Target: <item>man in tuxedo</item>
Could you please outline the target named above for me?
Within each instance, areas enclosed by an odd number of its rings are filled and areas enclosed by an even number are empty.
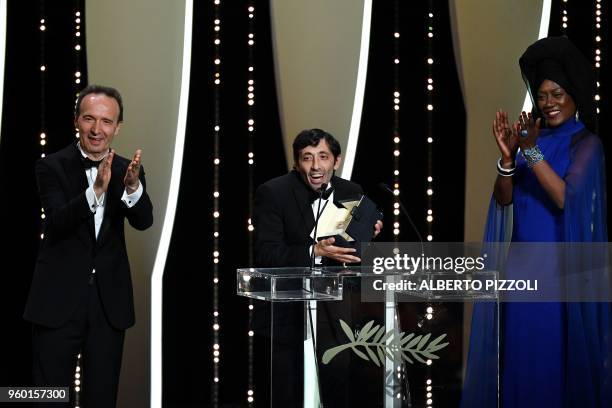
[[[81,353],[80,387],[82,407],[115,407],[125,330],[135,322],[132,286],[124,233],[124,219],[137,230],[145,230],[153,224],[152,205],[146,190],[144,171],[141,165],[141,150],[137,150],[131,160],[119,156],[110,148],[113,138],[118,135],[123,119],[122,99],[118,91],[109,87],[91,85],[80,91],[75,110],[75,125],[79,134],[79,141],[38,161],[35,168],[40,197],[45,216],[43,237],[23,318],[33,323],[33,375],[36,386],[71,386],[74,382],[77,357]]]
[[[316,264],[327,264],[358,263],[361,259],[355,255],[356,249],[334,245],[334,237],[315,242],[313,235],[317,211],[334,202],[360,198],[363,193],[359,185],[334,175],[341,162],[341,147],[337,140],[330,134],[320,129],[309,129],[299,133],[293,143],[294,169],[287,174],[273,179],[261,185],[256,191],[254,215],[256,263],[258,267],[306,267],[310,265],[313,250]],[[303,303],[274,304],[274,364],[272,368],[274,379],[273,388],[273,405],[286,407],[301,406],[303,395],[302,390],[303,352]],[[379,220],[373,228],[374,237],[378,234],[383,226]],[[264,318],[256,315],[256,321]],[[320,191],[325,184],[326,191]]]
[[[270,180],[256,190],[254,220],[256,239],[256,261],[258,266],[267,267],[310,266],[313,247],[317,263],[323,262],[325,258],[342,263],[350,263],[361,262],[354,254],[356,249],[336,246],[332,237],[315,243],[311,237],[315,223],[315,216],[321,194],[321,208],[328,202],[360,198],[363,193],[359,185],[334,175],[341,162],[341,148],[337,140],[331,134],[319,129],[312,129],[299,132],[293,143],[294,169],[287,174]],[[320,191],[322,184],[326,184],[326,192]],[[381,224],[376,225],[379,232]]]

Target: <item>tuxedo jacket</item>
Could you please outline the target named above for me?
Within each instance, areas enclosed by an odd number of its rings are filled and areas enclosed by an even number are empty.
[[[103,221],[97,239],[95,235],[94,214],[89,207],[85,192],[88,187],[87,176],[81,160],[82,156],[75,143],[38,161],[35,168],[40,197],[45,216],[44,225],[44,237],[41,243],[24,315],[25,320],[48,327],[60,327],[71,317],[87,288],[91,273],[94,268],[101,302],[110,324],[117,329],[127,329],[135,322],[132,285],[124,234],[124,220],[127,219],[131,226],[141,231],[151,226],[153,221],[151,201],[146,191],[144,168],[140,168],[140,181],[143,187],[143,194],[133,207],[128,208],[121,200],[125,187],[123,180],[130,160],[118,155],[114,156],[111,169],[111,179],[105,196]]]
[[[309,247],[314,243],[310,236],[315,223],[312,207],[313,198],[318,196],[301,178],[299,173],[294,170],[287,174],[270,180],[259,187],[256,192],[254,214],[256,263],[258,267],[297,267],[310,265]],[[363,194],[361,187],[357,184],[335,176],[331,180],[331,184],[334,189],[334,201],[342,201],[352,199],[357,199]]]
[[[308,267],[311,261],[309,248],[314,243],[310,235],[314,227],[315,221],[311,204],[318,196],[301,178],[298,172],[294,170],[285,175],[273,179],[261,185],[256,191],[254,214],[256,263],[258,267]],[[274,406],[301,406],[303,397],[304,302],[274,303],[274,310],[271,314],[272,302],[256,304],[252,325],[256,334],[256,341],[260,341],[274,356],[271,369],[274,374]],[[320,302],[318,306],[318,321],[317,350],[323,350],[339,344],[340,328],[336,329],[338,317],[350,323],[351,299],[341,302]],[[334,407],[334,394],[345,395],[347,388],[344,378],[349,374],[343,372],[339,379],[327,378],[325,373],[330,370],[320,370],[324,379],[320,382],[323,401]],[[334,201],[341,201],[360,198],[363,193],[359,185],[335,176],[330,180],[334,190]],[[348,359],[349,353],[336,359]],[[344,367],[350,366],[345,362]]]

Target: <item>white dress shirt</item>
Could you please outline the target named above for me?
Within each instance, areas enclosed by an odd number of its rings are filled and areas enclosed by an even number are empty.
[[[324,209],[329,202],[333,203],[334,192],[332,192],[327,199],[320,198],[315,200],[312,204],[312,209],[315,222],[315,227],[318,215],[322,214]],[[315,264],[322,264],[322,256],[315,256]],[[314,226],[309,236],[316,242],[314,235]],[[312,251],[314,250],[314,246],[312,244],[309,249],[309,253],[312,259]],[[329,183],[326,191],[331,188],[331,183]],[[317,236],[320,236],[320,232],[317,228]],[[319,214],[316,213],[319,208]],[[320,201],[320,207],[318,206]]]
[[[96,197],[93,187],[95,181],[99,170],[95,167],[90,168],[85,170],[88,184],[88,187],[85,193],[91,211],[94,215],[95,235],[97,239],[103,219],[105,208],[105,193],[102,193],[100,197]],[[134,207],[143,193],[143,188],[140,182],[138,189],[133,193],[128,195],[124,188],[124,191],[121,199],[128,208]],[[80,142],[77,145],[81,154],[85,158],[87,156],[81,147]],[[95,269],[91,272],[95,273]]]

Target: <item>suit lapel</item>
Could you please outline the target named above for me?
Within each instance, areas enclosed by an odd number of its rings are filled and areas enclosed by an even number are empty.
[[[295,177],[293,185],[293,193],[296,205],[298,209],[307,235],[310,235],[315,223],[314,217],[312,209],[309,190],[299,178],[298,173],[292,173]]]
[[[81,161],[79,149],[74,145],[71,153],[63,164],[64,168],[64,172],[67,176],[70,189],[69,197],[73,197],[77,196],[87,189],[89,184],[88,183],[86,171],[84,169]],[[88,225],[87,234],[84,230],[80,230],[79,236],[86,242],[90,241],[95,238],[95,233],[94,216],[92,212],[88,218]]]
[[[71,188],[72,195],[75,195],[87,189],[88,185],[87,176],[80,159],[80,154],[78,150],[75,145],[74,151],[66,161],[64,165],[65,174],[67,174]]]

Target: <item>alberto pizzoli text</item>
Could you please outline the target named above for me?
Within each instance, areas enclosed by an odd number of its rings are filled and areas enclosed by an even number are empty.
[[[538,291],[538,284],[537,280],[515,280],[493,279],[478,280],[450,279],[424,280],[417,282],[406,280],[402,280],[398,282],[385,282],[381,279],[373,280],[373,289],[379,291],[476,291],[486,290],[505,291]]]

